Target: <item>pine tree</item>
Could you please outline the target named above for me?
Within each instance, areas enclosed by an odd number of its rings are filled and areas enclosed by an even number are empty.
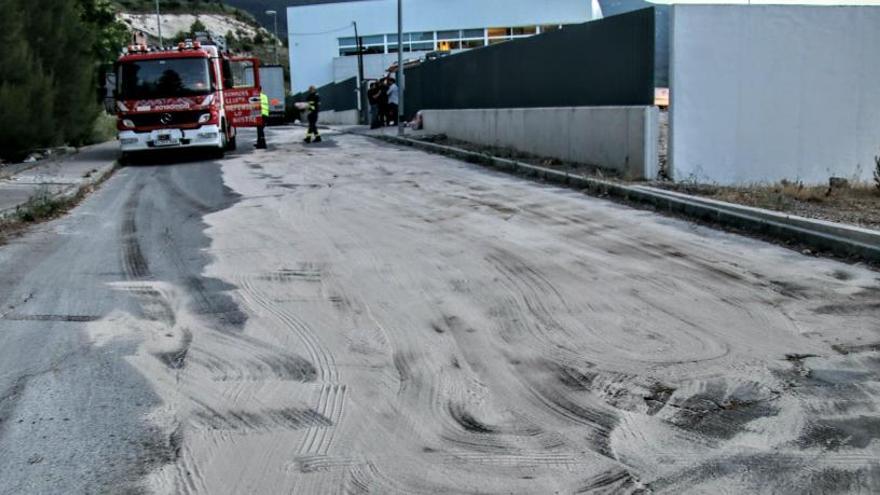
[[[0,0],[0,10],[7,15],[0,16],[0,44],[3,48],[0,52],[0,159],[20,159],[31,149],[48,146],[58,141],[59,135],[53,124],[53,104],[56,92],[50,75],[45,71],[36,54],[27,41],[24,34],[25,30],[23,0]]]
[[[207,27],[198,18],[190,25],[190,35],[194,37],[197,32],[203,32],[207,31]]]
[[[125,27],[116,21],[108,0],[0,0],[0,46],[4,47],[0,52],[0,158],[19,158],[32,149],[65,143],[78,145],[88,138],[99,111],[96,96],[98,67],[100,63],[112,60],[127,36]]]

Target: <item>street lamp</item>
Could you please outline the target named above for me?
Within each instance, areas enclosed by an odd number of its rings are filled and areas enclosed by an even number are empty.
[[[398,114],[396,118],[398,125],[398,136],[404,136],[404,126],[401,118],[404,113],[404,73],[403,66],[402,17],[402,0],[398,0],[397,5],[398,26],[397,27],[398,55],[397,77],[398,95],[399,100],[398,105]]]
[[[277,13],[275,10],[266,10],[265,14],[273,17],[274,21],[274,33],[275,39],[273,43],[274,51],[275,65],[279,65],[278,52],[278,43],[279,41],[278,36]]]
[[[157,27],[159,42],[159,48],[163,48],[164,46],[161,27],[161,22],[160,9],[159,0],[155,0],[156,8],[156,15]]]

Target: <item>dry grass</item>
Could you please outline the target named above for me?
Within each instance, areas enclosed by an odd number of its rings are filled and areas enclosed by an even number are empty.
[[[832,188],[828,186],[808,186],[798,182],[784,181],[773,185],[759,185],[748,187],[728,187],[680,183],[676,184],[662,183],[658,186],[687,193],[739,204],[784,212],[807,217],[853,224],[880,230],[880,183],[871,184],[866,182],[852,184],[847,187]],[[875,181],[880,180],[879,169]]]
[[[27,231],[29,226],[38,223],[49,221],[62,216],[75,207],[113,175],[113,171],[103,175],[99,180],[81,188],[73,196],[65,197],[53,196],[46,187],[41,188],[36,192],[23,204],[18,206],[10,216],[0,219],[0,245],[4,244],[8,238],[20,235]],[[90,175],[97,171],[93,170]]]
[[[875,156],[875,160],[874,181],[875,189],[880,192],[880,156]]]
[[[52,196],[47,189],[44,188],[29,198],[27,202],[17,207],[15,211],[15,217],[18,221],[23,222],[32,223],[55,217],[68,208],[72,200],[66,199],[59,199]]]

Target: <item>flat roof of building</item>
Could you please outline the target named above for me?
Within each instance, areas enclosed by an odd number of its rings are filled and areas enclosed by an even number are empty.
[[[305,6],[326,4],[339,3],[344,3],[358,1],[365,1],[363,0],[288,0],[288,7],[296,7]]]

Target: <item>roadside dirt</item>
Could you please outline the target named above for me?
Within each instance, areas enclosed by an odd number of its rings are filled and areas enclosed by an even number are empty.
[[[880,230],[880,190],[866,184],[844,188],[832,188],[828,186],[818,186],[812,187],[794,183],[782,183],[768,186],[732,187],[664,182],[654,182],[653,186],[675,191],[733,203],[773,210],[809,218],[849,224],[871,229]]]

